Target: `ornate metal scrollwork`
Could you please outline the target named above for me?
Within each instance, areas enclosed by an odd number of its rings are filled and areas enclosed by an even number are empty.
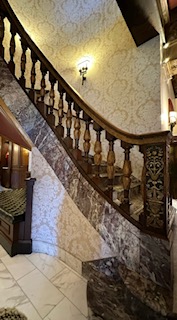
[[[146,149],[146,211],[147,217],[146,221],[147,227],[159,228],[163,228],[164,222],[164,171],[163,173],[164,167],[164,151],[162,146],[153,145]]]

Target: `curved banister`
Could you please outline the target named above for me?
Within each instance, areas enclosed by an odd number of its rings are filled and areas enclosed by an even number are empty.
[[[15,28],[20,35],[25,41],[29,47],[35,54],[38,59],[42,62],[55,79],[59,81],[59,82],[62,87],[78,105],[81,109],[85,111],[91,118],[105,130],[117,139],[123,140],[130,144],[143,145],[147,143],[153,142],[155,143],[164,141],[168,138],[171,138],[171,134],[170,131],[164,131],[142,134],[134,134],[130,133],[118,128],[112,124],[96,112],[92,108],[80,95],[73,87],[66,82],[60,74],[56,71],[52,65],[31,39],[19,21],[9,4],[7,0],[1,0],[1,4],[4,8],[6,13],[7,13]]]

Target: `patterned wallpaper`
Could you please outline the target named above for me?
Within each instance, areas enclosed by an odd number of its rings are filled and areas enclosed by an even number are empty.
[[[32,151],[31,176],[37,178],[34,186],[33,203],[32,237],[36,249],[36,243],[44,243],[46,248],[50,245],[61,248],[75,257],[82,261],[86,261],[111,256],[113,253],[105,242],[80,211],[68,194],[59,180],[47,162],[38,150],[37,148],[33,148]]]
[[[116,0],[92,0],[88,1],[82,0],[9,0],[9,2],[27,31],[35,42],[54,66],[61,74],[89,103],[94,108],[111,122],[124,130],[135,133],[157,131],[161,129],[160,116],[160,70],[159,37],[154,38],[141,46],[137,48],[131,36],[116,2]],[[92,65],[88,71],[87,81],[82,87],[77,65],[78,61],[84,56],[90,56],[92,59]]]

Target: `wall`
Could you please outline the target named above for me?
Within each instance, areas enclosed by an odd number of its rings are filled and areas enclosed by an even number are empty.
[[[141,46],[137,48],[131,36],[115,0],[92,0],[88,1],[80,0],[63,0],[59,1],[51,0],[9,0],[9,2],[27,31],[35,42],[54,66],[70,84],[76,88],[79,92],[89,103],[94,108],[118,127],[130,132],[137,133],[156,131],[161,130],[160,107],[160,66],[159,37],[154,38]],[[92,57],[92,65],[88,72],[87,82],[82,87],[80,77],[76,66],[79,60],[85,55]]]
[[[33,242],[33,250],[41,252],[42,251],[52,255],[60,256],[61,259],[76,270],[81,273],[81,261],[87,261],[112,256],[113,252],[97,232],[83,215],[68,194],[54,172],[37,148],[33,148],[32,153],[31,176],[36,178],[34,189],[33,202],[32,236]]]

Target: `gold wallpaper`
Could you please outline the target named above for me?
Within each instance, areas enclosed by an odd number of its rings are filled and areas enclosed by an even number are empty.
[[[89,103],[94,108],[111,122],[122,129],[133,133],[137,133],[157,131],[161,129],[160,108],[160,71],[159,36],[153,39],[137,48],[123,18],[121,13],[115,0],[91,0],[87,1],[83,0],[9,0],[10,4],[28,33],[35,42],[54,66],[61,74]],[[87,79],[82,87],[81,80],[77,67],[77,62],[84,56],[90,56],[92,59],[92,64],[88,71]]]

